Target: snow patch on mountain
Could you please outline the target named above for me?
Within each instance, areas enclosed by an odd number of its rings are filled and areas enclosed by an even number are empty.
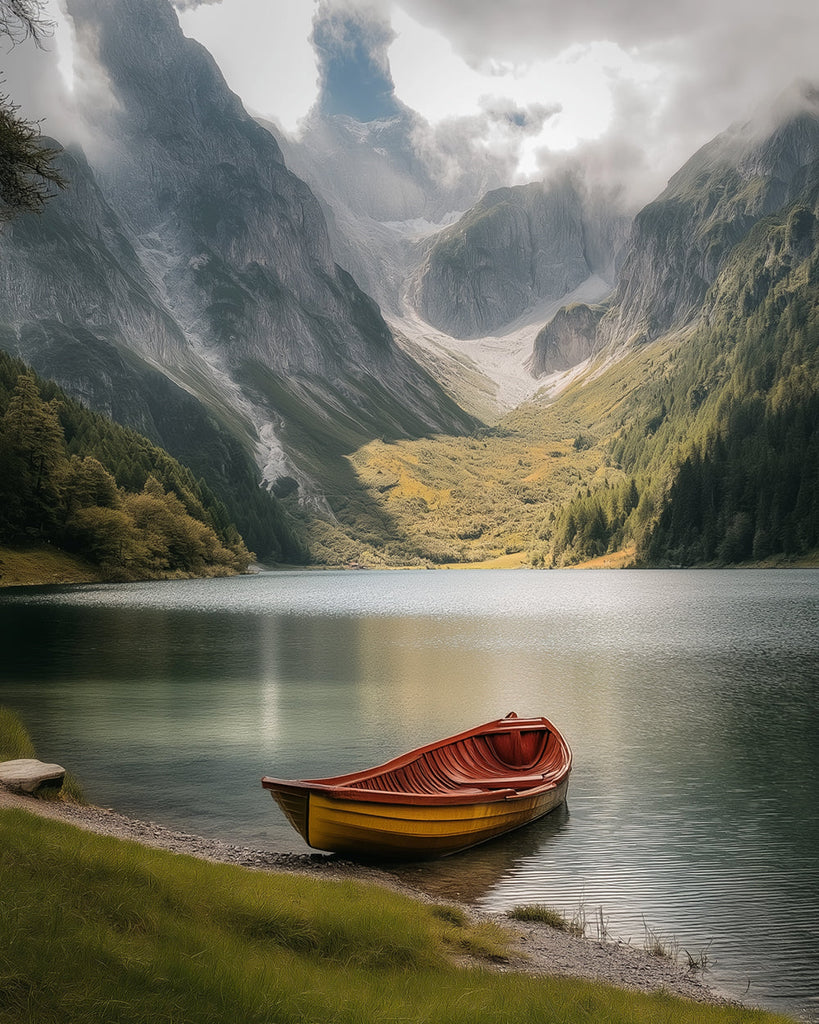
[[[563,389],[574,378],[570,375],[555,375],[555,380],[537,380],[525,369],[535,338],[545,323],[549,322],[562,307],[575,303],[592,303],[600,300],[610,293],[612,286],[596,275],[592,275],[571,292],[555,300],[543,300],[531,306],[526,312],[494,334],[475,339],[457,339],[426,323],[415,311],[408,309],[403,315],[392,320],[391,325],[399,341],[401,335],[439,360],[443,351],[462,366],[465,358],[485,380],[482,399],[485,406],[487,392],[491,393],[494,417],[498,418],[521,403],[530,399],[546,385],[551,385],[554,394]],[[467,394],[462,394],[458,397],[477,413]]]
[[[453,211],[443,216],[437,223],[424,218],[416,218],[404,221],[387,221],[381,222],[384,227],[403,237],[416,241],[431,236],[457,222],[463,215],[465,211]]]

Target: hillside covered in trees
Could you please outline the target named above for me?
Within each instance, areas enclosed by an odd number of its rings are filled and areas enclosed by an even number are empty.
[[[660,375],[632,394],[620,412],[620,423],[608,448],[610,458],[628,477],[619,487],[590,489],[561,510],[551,533],[551,563],[572,564],[634,543],[638,565],[726,564],[805,555],[819,545],[819,207],[815,188],[802,201],[761,222],[738,247],[708,295],[700,324],[679,342]]]
[[[105,577],[113,580],[158,578],[166,576],[219,575],[245,571],[252,557],[226,511],[202,481],[197,481],[187,469],[137,433],[117,425],[66,397],[55,385],[43,382],[21,362],[0,351],[0,545],[48,543],[78,554],[99,566]]]

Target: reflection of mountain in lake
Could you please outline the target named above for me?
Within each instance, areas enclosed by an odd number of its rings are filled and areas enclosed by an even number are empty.
[[[436,861],[399,865],[387,869],[389,873],[435,897],[471,903],[478,902],[513,869],[517,862],[542,852],[544,857],[548,857],[549,849],[569,820],[568,804],[564,803],[543,818],[505,836],[463,853]]]

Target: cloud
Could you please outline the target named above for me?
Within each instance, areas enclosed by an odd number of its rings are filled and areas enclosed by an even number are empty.
[[[223,0],[171,0],[172,5],[179,11],[188,11],[196,9],[202,6],[221,3]]]
[[[319,107],[324,114],[345,114],[363,122],[393,116],[399,110],[388,60],[388,48],[395,38],[389,19],[379,6],[369,3],[343,3],[320,0],[314,19],[311,41],[316,52],[319,76]]]
[[[178,17],[184,33],[202,43],[216,59],[231,89],[240,96],[247,109],[275,122],[288,131],[294,131],[316,98],[317,78],[315,54],[309,41],[314,13],[313,0],[225,0],[178,10]]]
[[[560,102],[547,105],[540,103],[533,103],[523,106],[508,97],[492,95],[484,95],[479,101],[489,123],[500,125],[512,132],[516,132],[526,135],[536,135],[541,132],[546,121],[563,111]]]
[[[556,57],[519,62],[500,51],[471,68],[453,48],[453,42],[433,28],[421,25],[397,8],[392,18],[398,34],[390,52],[397,94],[434,125],[466,117],[476,141],[483,125],[485,147],[495,151],[508,145],[507,159],[514,182],[531,180],[539,175],[540,153],[544,148],[556,153],[574,149],[580,142],[600,136],[610,124],[613,114],[612,90],[619,78],[651,84],[654,95],[657,71],[609,41],[573,45]]]
[[[30,38],[13,45],[8,39],[0,39],[1,79],[0,89],[19,110],[19,115],[31,122],[38,124],[42,134],[56,138],[63,143],[77,141],[77,118],[72,96],[63,71],[71,62],[71,35],[57,7],[44,5],[43,15],[50,27],[42,37],[39,46]]]
[[[601,116],[596,129],[585,138],[571,138],[568,129],[586,90],[582,79],[544,97],[547,102],[559,101],[565,108],[540,141],[536,163],[539,168],[559,159],[560,150],[595,151],[600,165],[625,174],[624,186],[636,194],[642,187],[648,200],[690,154],[732,123],[747,119],[757,107],[769,101],[798,76],[817,78],[815,44],[819,34],[819,7],[814,0],[783,0],[776,4],[738,0],[681,0],[673,5],[640,0],[506,0],[394,0],[404,15],[446,38],[449,46],[475,74],[523,78],[535,68],[565,64],[571,55],[607,45],[621,54],[621,64],[608,68],[606,88],[587,106],[586,117],[596,108]]]
[[[502,5],[493,0],[397,0],[400,6],[414,18],[443,32],[461,54],[474,66],[493,59],[523,61],[553,57],[575,44],[607,39],[625,48],[652,46],[673,40],[682,40],[716,32],[720,35],[742,33],[743,26],[751,25],[753,34],[762,23],[778,31],[783,19],[806,17],[815,24],[816,14],[814,0],[785,0],[777,5],[748,3],[744,0],[679,0],[674,4],[662,4],[652,0],[577,0],[568,5],[562,0],[506,0]]]
[[[746,120],[799,76],[816,80],[815,40],[819,37],[819,7],[814,0],[781,0],[775,5],[744,0],[680,0],[675,5],[633,0],[465,0],[173,0],[184,31],[200,40],[215,56],[230,85],[250,109],[294,132],[319,93],[324,112],[346,113],[361,120],[393,115],[406,104],[430,124],[419,132],[427,158],[452,177],[459,162],[488,159],[494,177],[502,168],[511,183],[532,179],[581,156],[596,180],[616,183],[631,204],[651,200],[692,152],[734,122]],[[87,90],[94,86],[91,64],[76,68],[76,82],[71,81],[71,38],[54,0],[45,13],[58,27],[40,52],[28,41],[2,56],[4,88],[30,120],[42,120],[42,131],[70,142],[83,130],[73,108],[72,88]],[[97,83],[101,103],[106,99],[105,82]]]
[[[474,115],[446,118],[433,125],[418,116],[413,121],[411,141],[414,152],[425,168],[431,181],[435,183],[441,204],[435,213],[440,216],[456,207],[463,209],[472,205],[487,190],[513,183],[527,146],[538,136],[546,122],[559,113],[559,107],[536,104],[521,106],[507,98],[486,95],[480,102],[480,110]]]

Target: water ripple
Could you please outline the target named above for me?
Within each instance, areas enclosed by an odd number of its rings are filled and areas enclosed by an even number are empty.
[[[396,753],[509,711],[549,715],[567,735],[576,754],[567,807],[506,839],[452,859],[410,870],[430,889],[497,910],[528,902],[548,903],[570,916],[584,908],[591,925],[600,911],[611,936],[641,945],[647,929],[691,952],[707,950],[711,983],[737,997],[747,996],[769,1007],[819,1021],[819,743],[819,575],[815,572],[285,572],[221,580],[0,591],[0,699],[23,713],[39,749],[70,763],[94,801],[188,830],[273,849],[304,849],[257,783],[265,771],[288,777],[328,775],[383,761]]]

